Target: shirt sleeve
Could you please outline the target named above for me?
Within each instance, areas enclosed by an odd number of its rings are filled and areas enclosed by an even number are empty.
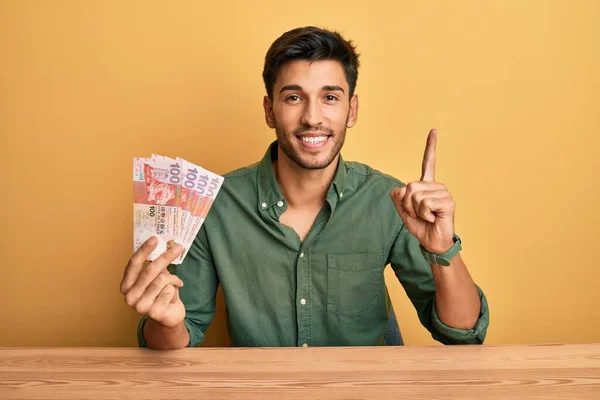
[[[467,330],[449,327],[440,320],[435,305],[435,283],[430,265],[420,252],[418,241],[403,225],[391,249],[388,261],[416,310],[421,323],[431,334],[434,339],[443,344],[482,344],[485,339],[489,322],[489,312],[486,298],[482,290],[477,286],[481,302],[480,314],[478,320],[473,329]]]
[[[219,282],[218,277],[208,243],[208,239],[203,225],[184,260],[180,265],[170,265],[169,270],[180,278],[185,285],[179,289],[180,297],[185,306],[186,314],[184,321],[190,335],[190,341],[187,347],[195,347],[201,344],[205,337],[205,333],[214,317],[216,305],[216,294]],[[138,346],[147,347],[143,334],[143,329],[148,316],[146,315],[140,319],[137,330]]]

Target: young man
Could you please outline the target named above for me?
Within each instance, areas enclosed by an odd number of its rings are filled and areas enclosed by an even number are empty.
[[[383,338],[390,314],[390,302],[384,281],[383,268],[390,264],[417,311],[421,323],[442,343],[483,343],[489,320],[486,298],[472,280],[459,254],[461,242],[454,232],[454,203],[447,188],[434,180],[436,131],[429,132],[420,180],[406,185],[365,165],[343,161],[340,153],[347,129],[356,124],[359,102],[355,91],[359,62],[354,46],[336,33],[308,26],[285,33],[272,44],[266,56],[263,76],[267,93],[263,102],[267,126],[275,130],[277,138],[259,163],[227,174],[221,191],[184,262],[171,275],[166,268],[182,249],[176,245],[152,263],[143,262],[157,243],[152,238],[134,254],[126,268],[121,287],[126,303],[143,315],[138,328],[139,345],[155,349],[176,349],[200,344],[214,315],[216,289],[221,283],[226,303],[230,335],[234,346],[342,346],[386,344]]]

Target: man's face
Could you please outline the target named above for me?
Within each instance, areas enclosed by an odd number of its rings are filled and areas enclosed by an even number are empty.
[[[346,128],[354,125],[357,117],[358,99],[356,95],[349,101],[349,86],[340,62],[327,60],[311,62],[299,60],[287,63],[281,68],[274,86],[272,102],[266,95],[264,101],[265,115],[268,126],[276,130],[278,144],[285,155],[303,169],[326,169],[336,158],[344,143]]]

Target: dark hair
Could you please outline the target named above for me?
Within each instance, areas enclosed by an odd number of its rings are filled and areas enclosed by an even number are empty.
[[[310,26],[294,29],[286,32],[273,42],[266,55],[263,73],[264,84],[269,98],[273,99],[273,88],[280,68],[289,61],[298,60],[316,61],[321,60],[332,60],[339,61],[343,66],[349,86],[349,96],[353,96],[358,77],[359,55],[356,51],[356,46],[350,41],[345,40],[340,33]]]

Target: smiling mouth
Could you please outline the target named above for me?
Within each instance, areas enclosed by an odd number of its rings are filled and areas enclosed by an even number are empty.
[[[329,136],[330,135],[321,135],[317,136],[298,136],[298,139],[304,143],[308,144],[317,145],[322,144],[328,140]]]
[[[306,150],[317,150],[327,145],[331,136],[326,134],[316,133],[318,134],[310,134],[300,135],[296,136],[302,146]]]

